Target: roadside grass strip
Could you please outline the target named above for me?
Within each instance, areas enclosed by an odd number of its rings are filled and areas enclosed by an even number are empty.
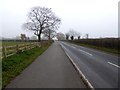
[[[110,48],[102,47],[95,46],[93,45],[85,44],[77,43],[69,41],[67,42],[69,42],[77,45],[86,47],[98,50],[108,53],[113,54],[117,56],[120,55],[120,54],[119,50]]]

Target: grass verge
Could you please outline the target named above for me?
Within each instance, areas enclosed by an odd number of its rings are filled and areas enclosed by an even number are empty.
[[[119,50],[107,48],[94,46],[92,45],[80,44],[78,45],[83,46],[95,49],[103,51],[109,53],[116,55],[120,54],[118,51]]]
[[[82,44],[71,42],[69,42],[80,46],[82,46],[94,49],[106,52],[107,53],[109,53],[117,56],[120,55],[120,52],[118,50],[109,48],[101,47],[99,47],[91,45],[86,44]]]
[[[47,50],[47,48],[51,45],[49,44],[47,45],[45,45],[39,48],[34,48],[30,50],[22,52],[23,53],[16,54],[11,56],[7,58],[3,58],[2,63],[2,88],[6,88],[4,87],[9,84],[12,79],[18,75],[29,65],[40,55],[46,50]]]

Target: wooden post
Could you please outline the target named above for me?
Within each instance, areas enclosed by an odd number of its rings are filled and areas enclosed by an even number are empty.
[[[30,49],[32,49],[32,45],[30,41]]]
[[[36,42],[33,43],[35,47],[36,49],[38,47],[38,43]]]
[[[16,45],[16,50],[18,54],[19,52],[19,47],[20,46]]]
[[[3,48],[3,57],[6,58],[6,49],[4,45]]]
[[[38,42],[38,46],[41,47],[41,42]]]
[[[26,43],[24,43],[24,52],[26,49]]]
[[[28,48],[27,43],[25,45],[27,51]]]

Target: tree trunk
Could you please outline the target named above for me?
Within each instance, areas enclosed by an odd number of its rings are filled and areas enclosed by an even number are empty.
[[[42,25],[38,35],[38,43],[39,41],[40,43],[41,39],[42,28],[43,30]]]
[[[50,39],[50,29],[49,31],[49,41]]]
[[[38,42],[42,41],[41,40],[41,35],[38,35]]]

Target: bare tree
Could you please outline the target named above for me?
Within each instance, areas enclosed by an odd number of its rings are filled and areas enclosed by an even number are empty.
[[[75,34],[78,40],[80,40],[81,36],[81,33],[80,32],[76,32],[76,34]]]
[[[46,29],[48,30],[44,30],[43,33],[45,37],[46,37],[50,40],[53,38],[57,36],[57,34],[55,30]]]
[[[66,35],[66,40],[69,40],[70,34],[68,33],[64,34]]]
[[[89,35],[90,34],[86,34],[86,39],[88,39]]]
[[[70,29],[68,33],[71,34],[69,35],[75,37],[76,35],[76,31],[75,31],[72,29]]]
[[[25,34],[21,34],[21,40],[24,41],[25,41],[27,37],[26,36]]]
[[[82,34],[72,29],[70,29],[68,33],[69,33],[70,36],[74,39],[76,37],[77,37],[79,41],[81,35]]]
[[[71,36],[71,40],[74,40],[74,36]]]
[[[80,40],[80,36],[78,36],[78,40]]]
[[[33,7],[29,13],[28,14],[28,19],[27,23],[25,23],[23,24],[23,28],[29,30],[34,31],[34,34],[38,36],[38,40],[41,41],[41,34],[43,33],[44,35],[43,31],[44,33],[46,29],[48,32],[50,28],[50,30],[54,30],[58,29],[59,25],[61,22],[60,18],[59,18],[53,13],[51,9],[43,7]]]

